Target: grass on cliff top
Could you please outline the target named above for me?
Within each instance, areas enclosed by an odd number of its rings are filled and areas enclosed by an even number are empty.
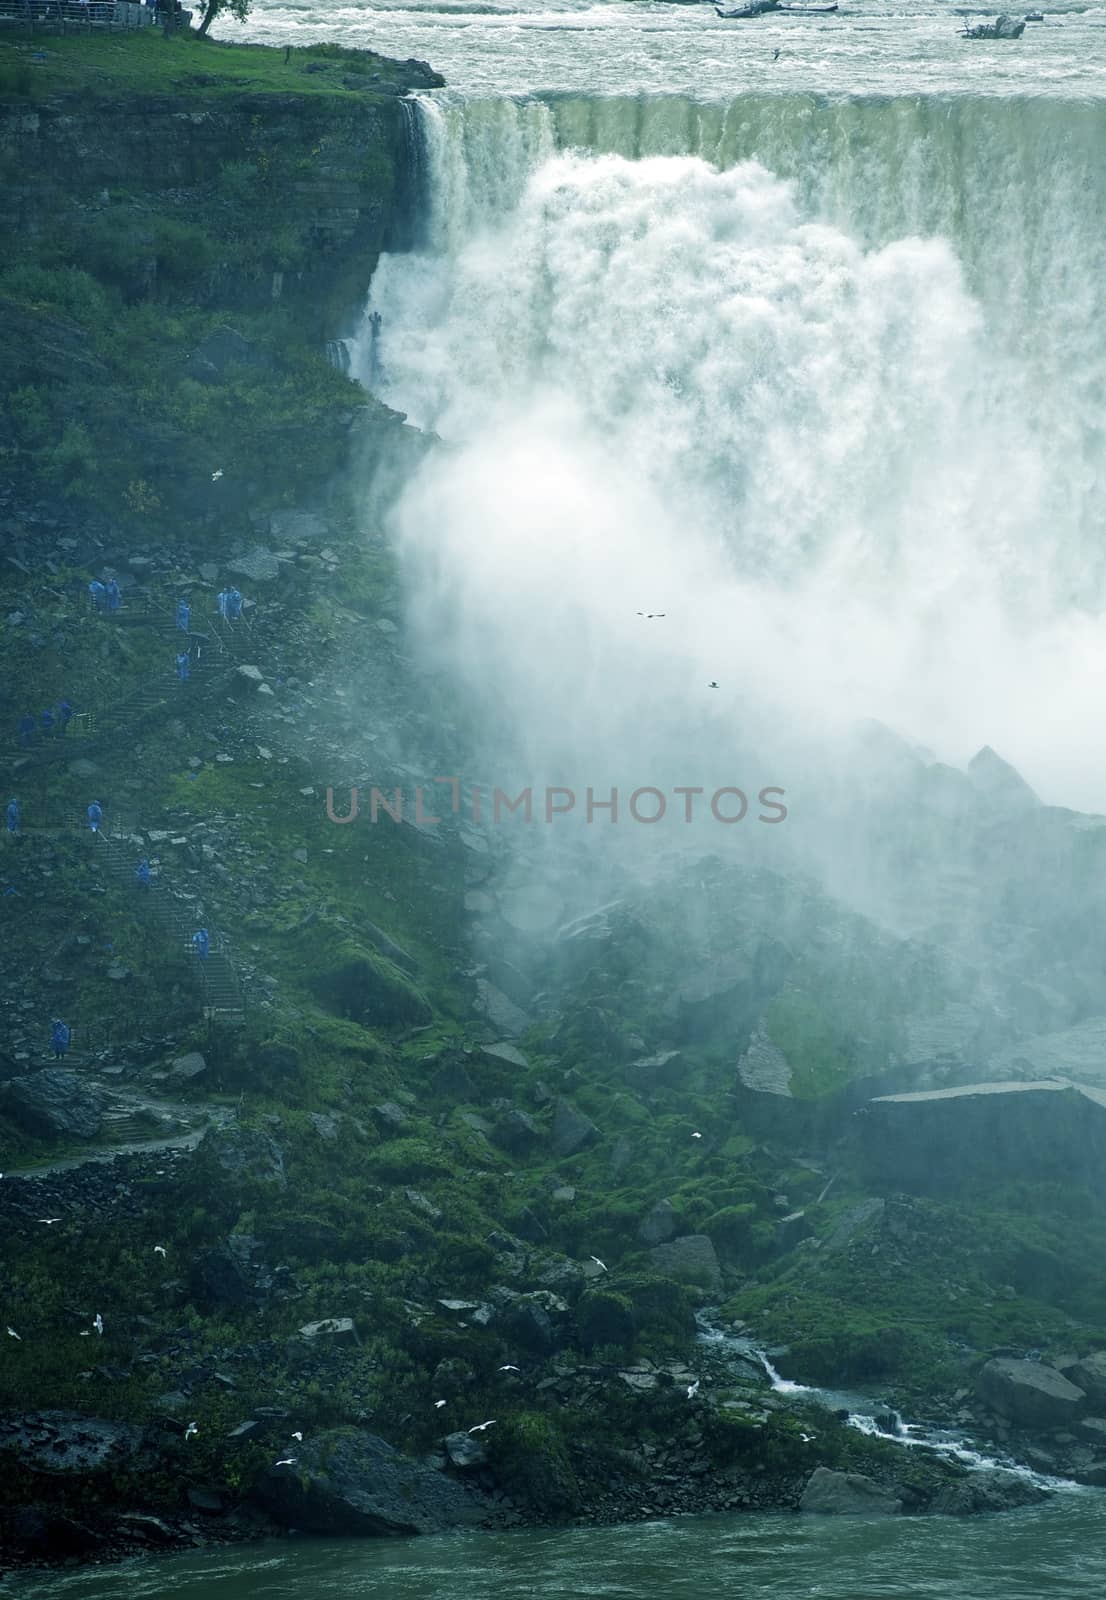
[[[381,83],[408,83],[403,64],[369,52],[328,45],[286,49],[199,39],[188,35],[166,40],[157,28],[124,34],[67,35],[16,33],[0,41],[0,101],[42,98],[60,93],[82,92],[96,98],[134,92],[222,96],[244,93],[357,97]],[[351,89],[345,81],[351,78],[359,80]]]

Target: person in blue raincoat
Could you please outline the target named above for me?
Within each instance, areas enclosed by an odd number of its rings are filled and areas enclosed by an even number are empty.
[[[70,1031],[67,1025],[61,1019],[54,1019],[51,1024],[50,1044],[55,1060],[61,1060],[67,1051],[70,1041]]]
[[[21,813],[18,799],[13,797],[8,803],[6,810],[6,821],[7,831],[14,836],[19,835],[21,823]]]
[[[183,681],[188,679],[190,675],[190,658],[188,652],[186,651],[178,654],[175,661],[177,677]]]
[[[209,952],[210,944],[209,932],[204,928],[196,930],[192,937],[192,946],[200,960],[206,960]]]
[[[230,598],[230,591],[224,587],[217,596],[217,610],[219,615],[225,619],[228,615],[228,609]]]
[[[107,605],[109,612],[117,612],[121,606],[121,592],[120,587],[116,579],[112,578],[106,588]]]
[[[105,606],[107,591],[105,585],[98,580],[93,580],[88,586],[88,590],[92,603],[97,610],[102,610]]]
[[[190,615],[190,607],[187,601],[182,598],[178,601],[176,609],[176,625],[186,633],[189,631]]]
[[[58,727],[60,735],[65,736],[68,725],[74,714],[71,703],[63,699],[59,707]]]
[[[227,615],[232,620],[236,620],[242,616],[243,598],[238,588],[234,587],[229,591]]]
[[[136,869],[135,875],[140,885],[144,888],[149,888],[152,880],[152,875],[150,865],[148,859],[143,859]]]
[[[102,807],[98,802],[94,801],[88,806],[86,814],[90,828],[94,833],[98,832],[103,815]]]

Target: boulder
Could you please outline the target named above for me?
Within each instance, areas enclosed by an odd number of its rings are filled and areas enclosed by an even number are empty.
[[[46,1068],[32,1074],[11,1079],[0,1089],[0,1105],[8,1116],[27,1132],[38,1136],[92,1138],[101,1132],[108,1099],[100,1090],[85,1083],[74,1072],[60,1068]]]
[[[348,947],[345,956],[315,980],[315,988],[319,997],[341,1015],[370,1026],[424,1025],[433,1019],[429,1002],[393,961],[375,950],[360,950]]]
[[[639,1238],[645,1243],[652,1246],[660,1245],[672,1239],[678,1229],[675,1209],[669,1200],[663,1198],[655,1204],[643,1220],[638,1231]]]
[[[1106,1402],[1106,1351],[1092,1353],[1065,1370],[1064,1376],[1072,1383],[1083,1389],[1092,1405],[1099,1406]]]
[[[231,1235],[224,1243],[201,1253],[192,1265],[189,1280],[191,1294],[199,1306],[210,1309],[248,1305],[255,1297],[254,1281],[251,1269],[251,1258],[257,1242],[251,1235]]]
[[[985,746],[968,763],[967,774],[978,792],[993,808],[1008,811],[1022,811],[1038,809],[1041,805],[1040,799],[1018,772],[989,746]],[[993,26],[997,29],[1000,25],[1012,23],[1010,17],[1000,16]],[[988,37],[1017,37],[1018,34],[993,32]]]
[[[863,1474],[834,1471],[820,1466],[812,1474],[803,1491],[799,1505],[800,1511],[817,1514],[853,1515],[892,1515],[902,1511],[902,1500],[892,1491]]]
[[[184,368],[187,376],[204,383],[219,382],[230,367],[237,365],[257,367],[271,366],[271,360],[254,344],[234,329],[224,325],[213,330],[187,357]]]
[[[555,1110],[552,1129],[553,1152],[560,1157],[568,1157],[598,1141],[600,1137],[600,1131],[592,1121],[577,1110],[567,1100],[558,1100]]]
[[[707,1235],[685,1235],[654,1247],[650,1252],[655,1268],[661,1275],[715,1289],[721,1288],[721,1269],[713,1243]]]
[[[638,1092],[650,1092],[662,1087],[679,1088],[686,1077],[686,1060],[683,1052],[678,1050],[669,1050],[632,1060],[623,1069],[623,1076],[628,1086]]]
[[[443,1444],[450,1463],[460,1469],[464,1469],[484,1465],[488,1458],[488,1450],[481,1438],[460,1430],[445,1437]]]
[[[238,1182],[270,1184],[283,1189],[287,1184],[281,1151],[272,1138],[258,1130],[235,1125],[230,1127],[210,1129],[201,1142],[197,1152],[200,1163],[212,1169],[217,1183],[228,1178]]]
[[[294,1465],[268,1468],[253,1491],[263,1508],[284,1525],[310,1533],[332,1535],[391,1535],[432,1534],[481,1521],[482,1505],[461,1484],[399,1453],[381,1437],[351,1429],[324,1431],[298,1447]]]
[[[313,1322],[299,1328],[300,1337],[309,1342],[324,1338],[331,1344],[355,1345],[360,1343],[355,1324],[351,1317],[336,1317]]]
[[[494,1141],[510,1154],[520,1156],[528,1154],[540,1145],[544,1138],[543,1131],[529,1114],[517,1108],[511,1108],[501,1118],[494,1131]]]
[[[207,1064],[204,1056],[198,1052],[192,1052],[173,1060],[169,1070],[169,1079],[176,1083],[182,1083],[189,1082],[202,1076],[207,1071]]]
[[[557,1345],[557,1336],[549,1312],[539,1303],[527,1298],[510,1303],[497,1313],[494,1319],[494,1328],[507,1342],[534,1354],[549,1354]]]
[[[474,1008],[500,1033],[513,1038],[523,1034],[532,1024],[532,1018],[523,1011],[498,988],[484,979],[477,979],[476,984],[477,996]]]
[[[240,664],[235,668],[234,677],[234,683],[238,688],[258,690],[264,682],[264,673],[254,664]]]
[[[927,1509],[936,1514],[968,1515],[1001,1511],[1037,1503],[1047,1497],[1047,1491],[1018,1473],[996,1469],[970,1472],[964,1480],[944,1486],[935,1494]]]
[[[0,1451],[13,1450],[24,1468],[52,1476],[81,1476],[124,1463],[140,1449],[142,1436],[138,1428],[126,1424],[59,1410],[46,1410],[0,1419]]]
[[[400,1134],[408,1130],[410,1125],[410,1119],[406,1111],[396,1103],[388,1101],[374,1106],[371,1113],[381,1133],[388,1135]]]
[[[994,1411],[1009,1421],[1025,1427],[1057,1428],[1067,1426],[1074,1422],[1085,1407],[1086,1393],[1054,1369],[1040,1362],[1009,1358],[997,1358],[988,1362],[979,1375],[976,1386],[979,1397]]]

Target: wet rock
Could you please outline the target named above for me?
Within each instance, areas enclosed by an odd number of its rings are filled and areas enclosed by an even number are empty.
[[[552,1146],[555,1154],[560,1157],[568,1157],[597,1142],[600,1137],[600,1132],[596,1125],[564,1099],[558,1101],[554,1113],[552,1129]]]
[[[271,365],[271,361],[256,345],[229,326],[220,326],[212,331],[188,356],[185,363],[185,370],[188,376],[203,383],[215,383],[221,381],[228,369],[236,365],[259,367]]]
[[[381,1103],[373,1107],[371,1114],[381,1133],[395,1135],[408,1131],[410,1124],[410,1118],[405,1110],[395,1103],[390,1101]]]
[[[128,1425],[72,1412],[49,1410],[28,1413],[0,1420],[0,1451],[12,1448],[25,1466],[36,1472],[54,1476],[83,1475],[125,1460],[134,1455],[141,1445],[141,1431]]]
[[[287,1184],[282,1153],[272,1138],[258,1130],[232,1126],[209,1130],[198,1147],[197,1156],[201,1165],[213,1169],[216,1174],[236,1181],[269,1184],[284,1189]]]
[[[495,1328],[507,1342],[534,1354],[548,1354],[557,1346],[557,1336],[551,1317],[544,1306],[532,1299],[520,1299],[499,1310],[494,1319]]]
[[[902,1510],[902,1499],[890,1490],[862,1474],[833,1471],[819,1466],[805,1485],[799,1504],[800,1511],[817,1514],[856,1515],[896,1514]]]
[[[309,1342],[325,1338],[329,1343],[355,1345],[360,1343],[355,1324],[351,1317],[336,1317],[313,1322],[302,1326],[299,1330],[300,1337]]]
[[[493,1136],[496,1143],[510,1154],[520,1156],[528,1154],[545,1141],[543,1131],[529,1114],[517,1108],[511,1108],[500,1119],[495,1128]]]
[[[663,1275],[685,1282],[700,1284],[712,1289],[720,1289],[722,1280],[720,1266],[712,1241],[706,1235],[686,1235],[655,1247],[649,1252],[656,1270]]]
[[[200,1254],[192,1265],[189,1276],[190,1290],[198,1305],[211,1309],[251,1304],[255,1296],[255,1283],[251,1263],[257,1241],[250,1235],[231,1235],[224,1243]]]
[[[947,1485],[937,1491],[927,1509],[937,1514],[968,1515],[1001,1511],[1036,1503],[1047,1498],[1047,1491],[1019,1474],[995,1469],[970,1473],[962,1482]]]
[[[331,1113],[311,1113],[308,1118],[315,1130],[326,1143],[333,1143],[338,1139],[343,1118],[339,1115]]]
[[[21,1507],[5,1517],[0,1510],[0,1532],[3,1536],[3,1547],[11,1557],[26,1560],[46,1560],[57,1561],[59,1557],[82,1557],[103,1547],[103,1536],[70,1516],[31,1507]]]
[[[465,1469],[484,1465],[488,1458],[488,1450],[481,1437],[471,1435],[465,1431],[459,1431],[444,1437],[443,1444],[449,1460],[456,1468]]]
[[[331,1430],[318,1435],[300,1447],[295,1466],[269,1468],[255,1489],[256,1500],[282,1524],[315,1534],[402,1535],[435,1533],[481,1521],[483,1507],[462,1485],[403,1455],[377,1436],[351,1430]]]
[[[644,1243],[654,1246],[665,1243],[673,1238],[677,1229],[677,1219],[675,1209],[669,1200],[663,1199],[655,1204],[643,1220],[638,1231],[638,1236]]]
[[[968,763],[968,776],[979,794],[995,809],[1006,811],[1024,811],[1038,809],[1041,804],[1039,798],[1017,771],[988,746],[984,746]]]
[[[180,1083],[193,1081],[206,1073],[207,1069],[207,1064],[204,1056],[198,1052],[192,1052],[173,1060],[169,1070],[169,1079],[175,1082]]]
[[[669,1050],[633,1060],[623,1068],[623,1077],[629,1086],[639,1092],[650,1092],[661,1087],[679,1088],[683,1082],[686,1074],[686,1061],[683,1051]]]
[[[1065,1370],[1064,1375],[1069,1381],[1084,1390],[1091,1405],[1100,1406],[1106,1403],[1106,1352],[1097,1352],[1084,1358]]]
[[[1040,1362],[998,1357],[988,1362],[979,1375],[976,1386],[977,1395],[994,1411],[1011,1422],[1028,1427],[1060,1427],[1073,1423],[1085,1408],[1086,1393],[1053,1369]]]
[[[476,984],[477,994],[475,1009],[500,1033],[513,1037],[519,1036],[532,1025],[532,1018],[523,1011],[499,989],[485,979],[477,979]]]
[[[100,1133],[108,1101],[101,1091],[85,1083],[73,1072],[60,1068],[45,1068],[33,1074],[10,1079],[0,1087],[0,1107],[24,1130],[37,1136],[92,1138]]]

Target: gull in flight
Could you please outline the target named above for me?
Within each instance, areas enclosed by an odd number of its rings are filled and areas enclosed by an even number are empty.
[[[186,1440],[194,1436],[198,1433],[198,1427],[197,1423],[193,1421],[188,1424],[185,1431],[184,1438]]]
[[[816,1435],[804,1432],[801,1432],[800,1437],[802,1442],[812,1442],[816,1437]]]
[[[275,1463],[276,1468],[277,1467],[296,1464],[297,1458],[283,1458]]]
[[[162,1245],[155,1245],[153,1248],[153,1253],[161,1255],[163,1258],[167,1256],[166,1248]]]
[[[102,1336],[104,1328],[103,1320],[101,1314],[97,1313],[93,1321],[93,1326],[98,1334]]]
[[[522,1370],[518,1366],[509,1364],[504,1364],[497,1369],[502,1372],[513,1371],[518,1371]]]
[[[656,618],[664,618],[667,613],[644,613],[640,612],[635,613],[640,617],[643,617],[649,620]]]
[[[690,1399],[696,1395],[700,1386],[700,1380],[696,1379],[687,1389],[687,1398]]]
[[[495,1425],[495,1418],[473,1427],[467,1430],[469,1434],[485,1430],[489,1426]]]
[[[435,1408],[438,1409],[446,1405],[446,1399],[440,1399],[434,1402]]]
[[[701,1139],[702,1135],[700,1131],[695,1131],[690,1135],[694,1139]]]
[[[302,1442],[303,1436],[302,1431],[296,1431],[290,1436],[297,1441]]]
[[[212,473],[212,481],[219,481],[223,476],[223,469],[219,469]]]
[[[590,1259],[597,1264],[602,1271],[606,1272],[608,1269],[605,1264],[596,1255],[591,1255]]]
[[[48,1226],[59,1223],[63,1219],[56,1217],[39,1219],[40,1223]]]
[[[712,689],[716,689],[720,686],[717,681],[710,681],[707,686]]]
[[[6,1332],[8,1336],[22,1342],[22,1338],[9,1324],[6,1328]]]

